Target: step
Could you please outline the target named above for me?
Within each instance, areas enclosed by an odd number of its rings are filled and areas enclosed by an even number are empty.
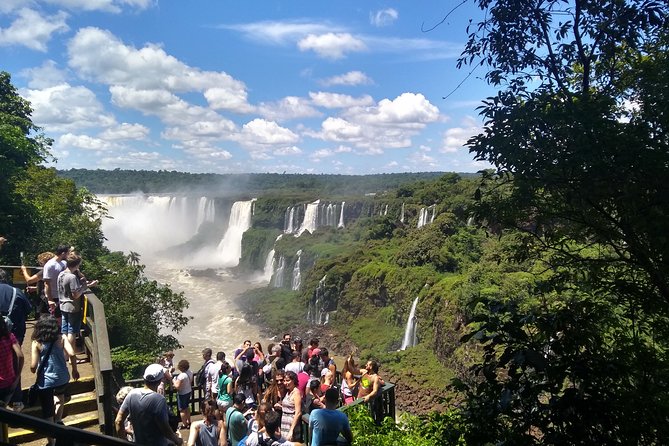
[[[87,412],[69,416],[63,420],[65,425],[73,427],[82,428],[99,424],[97,411]],[[9,443],[16,444],[21,444],[43,438],[46,438],[46,436],[27,429],[19,428],[18,429],[10,428],[8,437]]]
[[[97,410],[97,395],[94,390],[89,392],[79,393],[71,396],[71,399],[65,404],[64,413],[64,417],[71,415]],[[33,407],[25,408],[21,413],[37,417],[41,417],[41,407],[38,405]]]
[[[79,380],[75,381],[70,381],[67,392],[71,395],[93,391],[95,390],[95,382],[93,376],[82,376]],[[26,401],[28,393],[29,386],[22,389],[23,395],[23,400]]]

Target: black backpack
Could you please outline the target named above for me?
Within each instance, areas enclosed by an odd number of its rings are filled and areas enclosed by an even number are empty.
[[[206,384],[206,370],[210,363],[211,364],[215,362],[211,359],[209,359],[198,371],[195,376],[195,385],[204,389]]]

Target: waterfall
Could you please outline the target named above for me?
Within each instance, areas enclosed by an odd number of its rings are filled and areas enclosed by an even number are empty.
[[[197,217],[196,228],[199,228],[202,223],[207,222],[213,222],[215,219],[215,203],[212,199],[205,197],[200,197],[198,202]]]
[[[329,314],[326,309],[325,293],[326,295],[325,282],[328,275],[324,275],[321,280],[320,280],[312,298],[310,301],[308,309],[307,320],[311,323],[319,325],[323,325],[329,323]]]
[[[230,215],[229,224],[224,236],[220,242],[217,249],[222,266],[228,267],[237,266],[241,255],[241,243],[244,232],[250,228],[251,224],[252,210],[255,199],[248,201],[238,201],[233,204]]]
[[[319,210],[320,200],[316,200],[316,201],[307,205],[304,216],[303,222],[300,228],[297,232],[297,236],[300,236],[303,232],[307,231],[312,234],[317,228],[318,224]]]
[[[383,213],[383,215],[386,216],[388,212],[389,205],[387,204],[386,203]]]
[[[339,220],[337,227],[339,228],[343,228],[345,227],[344,222],[344,211],[345,201],[342,201],[340,213]]]
[[[263,271],[263,275],[264,279],[270,283],[274,272],[275,259],[274,261],[275,251],[273,248],[267,255]]]
[[[405,219],[405,205],[406,204],[402,203],[400,217],[400,223],[404,223]]]
[[[415,346],[417,344],[417,340],[416,325],[417,319],[415,314],[418,301],[418,297],[416,297],[413,302],[409,315],[406,326],[404,336],[400,350],[405,350],[406,348]]]
[[[278,262],[277,268],[273,276],[273,287],[278,288],[282,288],[284,280],[285,262],[285,256],[281,255]]]
[[[293,269],[291,289],[295,291],[299,290],[301,283],[301,279],[300,262],[301,258],[302,250],[298,250],[296,254],[297,258]]]
[[[475,222],[475,217],[472,215],[467,219],[466,226],[473,226]]]
[[[436,205],[432,205],[432,215],[430,219],[430,223],[433,223],[435,218],[436,212]]]
[[[427,224],[428,211],[427,208],[421,208],[419,214],[418,222],[417,224],[417,228],[420,228]]]
[[[292,234],[295,231],[294,224],[293,225],[296,210],[295,207],[291,206],[286,209],[286,212],[284,226],[284,233],[288,234]]]

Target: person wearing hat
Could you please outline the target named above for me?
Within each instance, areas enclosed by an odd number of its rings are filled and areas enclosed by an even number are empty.
[[[339,399],[339,389],[332,387],[325,392],[325,408],[313,410],[309,416],[309,426],[311,442],[311,446],[318,446],[339,444],[337,440],[341,433],[349,444],[353,442],[353,437],[348,418],[345,413],[337,410]]]
[[[120,438],[126,438],[124,423],[125,419],[129,416],[134,429],[135,443],[154,446],[166,446],[170,444],[182,445],[183,441],[170,427],[168,421],[168,408],[165,398],[157,393],[157,389],[164,376],[164,367],[160,364],[151,364],[146,368],[143,376],[145,384],[143,388],[136,388],[129,392],[122,404],[115,420],[116,431]]]

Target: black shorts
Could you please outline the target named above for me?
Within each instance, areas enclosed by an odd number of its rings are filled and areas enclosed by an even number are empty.
[[[55,395],[65,395],[67,386],[67,384],[61,386],[49,388],[41,389],[39,391],[39,397],[41,408],[42,414],[42,418],[46,419],[54,417],[55,413],[55,409],[54,398]]]

